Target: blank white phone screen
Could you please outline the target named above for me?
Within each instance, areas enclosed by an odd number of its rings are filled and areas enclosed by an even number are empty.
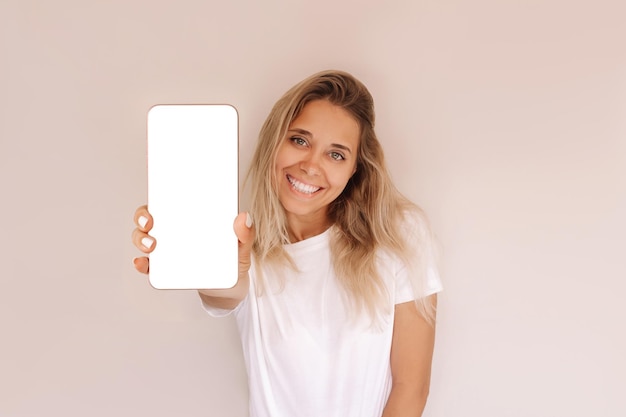
[[[154,219],[154,226],[150,233],[156,240],[155,250],[150,254],[149,280],[152,286],[158,289],[215,289],[232,287],[237,283],[238,269],[238,244],[232,225],[238,211],[238,116],[235,108],[229,105],[156,105],[148,111],[148,208]]]

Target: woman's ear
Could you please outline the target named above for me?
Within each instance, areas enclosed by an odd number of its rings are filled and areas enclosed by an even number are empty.
[[[356,161],[354,164],[354,169],[352,170],[352,174],[350,174],[350,178],[352,178],[356,172],[359,167],[359,161]]]
[[[355,164],[355,165],[351,174],[351,177],[354,176],[354,175],[357,171],[359,165],[358,160]]]

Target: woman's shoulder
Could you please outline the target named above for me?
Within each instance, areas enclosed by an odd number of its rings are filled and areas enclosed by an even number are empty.
[[[420,235],[426,233],[430,233],[430,227],[428,219],[424,211],[418,205],[412,205],[414,206],[407,207],[402,210],[400,218],[400,228],[405,236],[408,232],[409,236]]]

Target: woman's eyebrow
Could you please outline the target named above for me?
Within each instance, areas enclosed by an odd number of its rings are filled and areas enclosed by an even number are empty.
[[[352,150],[347,146],[342,144],[334,143],[330,145],[333,147],[335,147],[348,152],[351,153],[352,153]]]
[[[291,128],[287,131],[292,132],[294,132],[300,134],[304,136],[310,137],[314,136],[310,132],[304,129],[298,128]],[[332,143],[331,146],[334,147],[344,150],[352,154],[352,150],[347,146],[342,144],[336,143]]]
[[[304,129],[298,128],[290,128],[289,130],[290,132],[294,132],[307,136],[312,137],[312,134],[308,131]]]

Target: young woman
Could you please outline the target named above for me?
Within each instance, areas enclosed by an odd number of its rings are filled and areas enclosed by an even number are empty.
[[[241,337],[249,380],[251,417],[308,416],[400,417],[421,415],[427,399],[434,342],[436,295],[442,288],[434,264],[432,237],[422,211],[402,196],[392,184],[374,128],[374,101],[364,85],[346,72],[326,71],[309,77],[289,90],[274,106],[262,128],[248,177],[252,201],[249,213],[240,213],[233,225],[239,241],[239,282],[231,289],[198,291],[206,311],[213,316],[235,315]],[[143,253],[151,253],[156,240],[148,234],[154,222],[145,205],[136,211],[133,241]],[[148,273],[150,259],[142,257],[133,260],[137,271]]]

